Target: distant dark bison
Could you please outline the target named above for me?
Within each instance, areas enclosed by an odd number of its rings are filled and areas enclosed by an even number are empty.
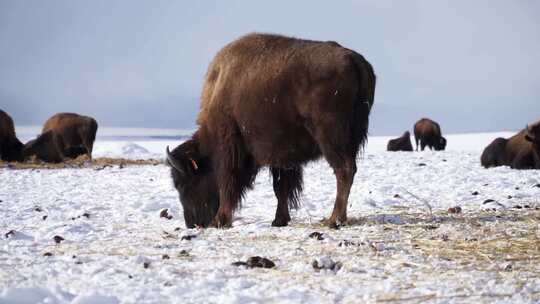
[[[4,111],[0,110],[0,159],[4,161],[22,161],[22,155],[23,145],[16,136],[15,131],[14,124],[12,118]]]
[[[418,152],[418,146],[420,142],[422,152],[427,145],[431,150],[441,151],[445,149],[447,141],[442,135],[440,125],[434,121],[427,118],[423,118],[415,123],[414,128],[414,132],[416,145],[416,149]]]
[[[387,151],[413,151],[412,142],[411,144],[410,136],[410,132],[406,131],[402,136],[394,139],[389,140],[388,144],[387,145]]]
[[[27,143],[24,148],[24,155],[25,159],[35,156],[42,161],[56,163],[64,161],[65,159],[74,158],[86,154],[91,157],[95,138],[98,126],[96,120],[90,117],[71,113],[60,113],[53,116],[45,123],[41,134],[34,140]]]
[[[173,180],[183,206],[186,227],[203,226],[226,227],[231,225],[233,212],[238,208],[246,190],[251,188],[260,168],[268,165],[273,179],[273,186],[278,202],[273,226],[286,226],[290,220],[289,207],[298,208],[298,196],[302,189],[302,167],[308,162],[324,156],[335,172],[337,183],[337,194],[332,215],[325,223],[333,228],[347,220],[347,203],[356,170],[356,157],[360,147],[367,141],[368,117],[374,101],[375,77],[372,67],[361,55],[334,42],[311,41],[266,34],[249,34],[227,45],[216,55],[208,69],[201,98],[201,108],[197,121],[199,128],[190,139],[170,152],[167,147],[167,157]]]
[[[505,165],[515,169],[540,169],[540,120],[532,125],[528,126],[527,127],[508,139],[501,138],[497,138],[485,148],[481,156],[481,165],[487,168]]]

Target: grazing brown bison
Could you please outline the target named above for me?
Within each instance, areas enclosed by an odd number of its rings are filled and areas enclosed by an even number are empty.
[[[527,127],[508,139],[498,138],[488,145],[484,150],[481,157],[481,164],[486,168],[505,165],[515,169],[540,169],[540,121],[539,121]]]
[[[4,161],[22,161],[22,155],[23,145],[16,136],[15,131],[14,124],[12,118],[4,111],[0,110],[0,159]]]
[[[360,147],[367,140],[368,118],[374,100],[375,76],[372,67],[361,55],[334,42],[311,41],[266,34],[250,34],[232,42],[219,51],[208,68],[201,98],[201,108],[197,121],[199,128],[190,139],[170,152],[167,147],[167,157],[175,187],[178,191],[187,227],[202,226],[226,227],[231,225],[233,212],[238,208],[246,190],[251,188],[260,168],[268,165],[273,179],[273,187],[278,203],[273,226],[286,226],[290,220],[289,207],[298,207],[298,196],[302,188],[302,165],[324,156],[334,171],[337,182],[337,194],[332,215],[326,222],[331,228],[347,219],[347,203],[356,170],[356,157]]]
[[[430,119],[426,118],[422,118],[414,124],[414,132],[416,145],[416,149],[418,152],[418,146],[420,141],[421,150],[423,151],[427,145],[431,150],[440,151],[445,149],[446,145],[446,139],[442,135],[440,127],[438,123]]]
[[[47,120],[40,135],[34,140],[27,143],[24,148],[24,155],[25,159],[34,156],[46,162],[61,162],[68,158],[75,158],[80,155],[86,154],[91,157],[95,138],[98,126],[96,120],[90,117],[80,115],[73,113],[59,113]]]
[[[388,144],[387,145],[387,151],[413,151],[412,142],[411,144],[410,136],[410,132],[406,131],[402,136],[394,139],[389,140]]]

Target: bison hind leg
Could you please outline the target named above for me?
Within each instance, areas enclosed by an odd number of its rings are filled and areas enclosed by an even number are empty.
[[[357,168],[356,165],[356,158],[358,150],[358,142],[353,139],[350,131],[345,124],[336,118],[332,123],[327,124],[320,122],[313,124],[315,127],[312,133],[320,148],[324,157],[332,168],[336,177],[337,192],[334,207],[331,217],[325,221],[327,226],[333,228],[337,228],[339,224],[344,224],[347,219],[347,207],[349,195]]]
[[[303,181],[302,174],[302,168],[299,166],[295,166],[290,168],[277,168],[271,167],[270,170],[273,180],[273,189],[278,201],[274,222],[273,220],[272,225],[276,227],[287,226],[290,219],[289,208],[297,209],[299,206],[299,194],[301,193]]]

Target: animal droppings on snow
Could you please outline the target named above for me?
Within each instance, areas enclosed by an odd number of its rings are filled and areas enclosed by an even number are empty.
[[[197,237],[197,235],[185,235],[181,237],[181,240],[184,240],[189,241]]]
[[[43,252],[43,256],[45,256],[50,257],[48,256],[53,256],[53,254],[49,252],[45,252],[44,254]]]
[[[493,202],[495,202],[495,200],[491,199],[488,199],[484,200],[482,204],[487,204]]]
[[[230,264],[233,266],[245,266],[249,268],[273,268],[275,267],[275,263],[270,260],[269,259],[258,256],[253,256],[255,257],[250,257],[246,262],[240,261],[234,262]]]
[[[474,196],[479,195],[479,192],[478,191],[475,191],[470,194]]]
[[[167,209],[162,209],[159,214],[160,218],[165,218],[169,220],[171,220],[173,218],[171,214],[170,216],[168,213],[168,209],[166,208]]]
[[[6,233],[5,234],[5,238],[10,238],[8,237],[13,236],[15,235],[15,231],[13,230],[11,230]]]
[[[342,263],[340,262],[336,262],[329,257],[328,256],[324,256],[317,259],[313,260],[312,265],[313,268],[318,271],[323,270],[328,270],[336,272],[340,270],[342,267]]]
[[[456,206],[454,207],[450,207],[448,210],[449,213],[454,214],[458,214],[462,212],[462,208],[460,206]]]
[[[257,256],[253,257],[250,257],[246,262],[248,267],[257,268],[271,268],[275,267],[275,263],[270,260],[269,259]]]
[[[177,255],[177,257],[183,258],[191,256],[190,255],[190,253],[186,250],[181,250]]]
[[[170,256],[166,254],[164,254],[161,256],[163,260],[167,260],[170,259]]]
[[[343,240],[337,245],[340,247],[344,247],[355,246],[366,245],[363,242],[359,243],[347,240]]]
[[[309,238],[313,238],[317,240],[324,240],[324,237],[322,233],[320,232],[311,232],[313,233],[309,234]]]
[[[57,244],[58,244],[65,240],[63,237],[57,235],[53,237],[54,242]]]

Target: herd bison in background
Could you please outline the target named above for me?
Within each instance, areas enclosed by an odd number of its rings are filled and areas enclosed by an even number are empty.
[[[72,113],[59,113],[53,116],[45,122],[41,134],[35,139],[31,140],[24,145],[18,140],[15,133],[13,121],[8,114],[0,110],[0,159],[4,161],[26,161],[35,158],[42,161],[56,163],[75,158],[81,155],[87,155],[91,158],[92,151],[98,126],[96,121],[93,118]]]
[[[428,118],[422,118],[414,124],[414,132],[416,147],[416,151],[418,151],[419,144],[422,151],[424,150],[426,146],[433,150],[439,151],[446,149],[447,140],[442,136],[441,129],[438,123]],[[387,147],[387,151],[413,151],[412,144],[410,138],[410,132],[406,131],[401,137],[389,140]]]
[[[522,130],[515,135],[507,139],[499,137],[494,140],[485,148],[481,156],[481,165],[487,168],[506,165],[516,169],[540,169],[540,120]]]

